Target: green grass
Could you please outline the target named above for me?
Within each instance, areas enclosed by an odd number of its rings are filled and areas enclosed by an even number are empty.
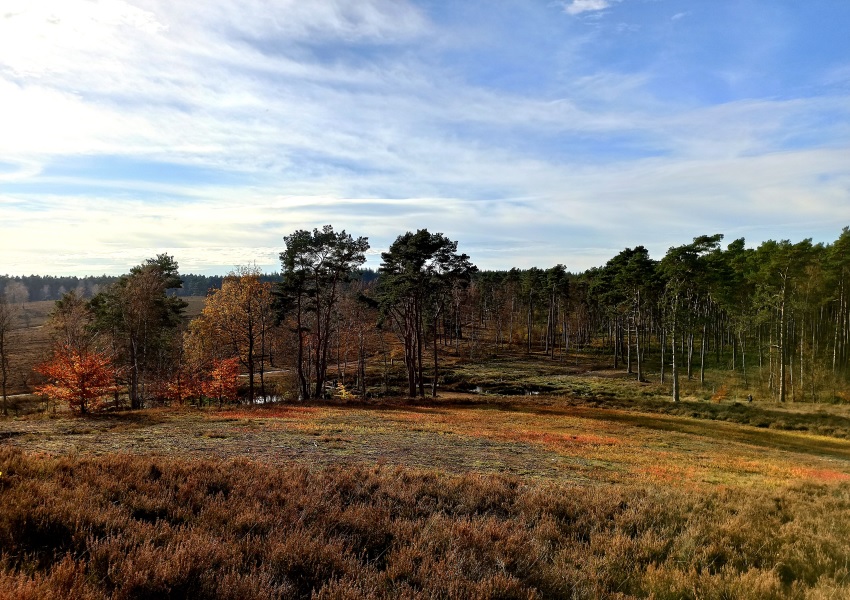
[[[592,357],[583,357],[580,365],[557,361],[536,355],[503,357],[473,362],[457,362],[445,370],[446,387],[459,390],[474,390],[479,393],[497,396],[519,394],[523,395],[556,394],[570,404],[625,409],[636,411],[732,422],[755,427],[807,432],[818,435],[850,439],[850,406],[833,404],[787,403],[783,405],[769,400],[746,401],[747,394],[742,392],[724,393],[724,383],[708,383],[704,387],[696,380],[682,379],[682,402],[671,402],[670,385],[653,382],[637,382],[634,374],[627,374],[624,369],[616,371],[601,363],[594,364]],[[728,373],[709,370],[707,381],[726,382]],[[649,373],[653,378],[657,380],[657,374]]]

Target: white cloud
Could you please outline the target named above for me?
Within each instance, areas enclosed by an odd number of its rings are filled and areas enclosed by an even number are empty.
[[[850,220],[848,149],[850,106],[845,97],[766,101],[752,100],[698,108],[667,104],[651,93],[652,71],[613,72],[578,54],[565,62],[557,84],[545,92],[522,88],[512,92],[470,83],[462,71],[427,52],[435,26],[412,4],[400,1],[242,2],[227,0],[193,3],[158,0],[17,1],[0,19],[0,180],[0,220],[6,225],[0,246],[6,269],[16,272],[119,272],[162,249],[174,253],[184,270],[224,270],[253,261],[275,269],[282,235],[330,222],[385,247],[402,231],[424,226],[453,236],[483,267],[567,263],[572,269],[601,264],[620,248],[659,239],[659,251],[710,230],[729,231],[725,224],[762,224],[767,235],[793,237],[793,231],[770,233],[777,223],[816,223],[823,231]],[[224,184],[117,178],[99,182],[94,172],[45,176],[55,161],[81,156],[157,162],[238,176]],[[576,0],[564,8],[573,14],[606,9],[611,1]],[[60,196],[27,190],[26,183],[47,190],[66,189]]]
[[[489,179],[497,189],[522,188],[528,195],[521,197],[495,197],[484,200],[448,196],[356,197],[314,191],[304,196],[283,195],[275,187],[233,190],[209,187],[198,189],[193,200],[176,202],[165,188],[156,199],[117,200],[109,196],[31,196],[0,194],[0,207],[7,233],[0,241],[0,253],[16,272],[43,272],[48,264],[52,273],[120,272],[161,250],[175,254],[184,272],[204,270],[222,272],[238,264],[255,262],[264,269],[276,269],[283,236],[297,229],[331,223],[354,234],[369,236],[375,249],[385,248],[400,233],[422,227],[448,234],[482,267],[499,268],[566,263],[575,270],[600,265],[622,247],[645,244],[655,256],[702,233],[724,232],[730,238],[747,236],[751,242],[769,238],[835,237],[850,220],[850,204],[846,200],[850,171],[846,160],[850,147],[828,150],[803,150],[746,157],[656,158],[625,162],[612,168],[600,165],[572,168],[541,161],[519,160],[507,154],[478,163],[471,158],[446,177],[461,179]]]
[[[119,0],[106,0],[99,2],[80,0],[9,0],[0,19],[0,65],[4,65],[16,74],[39,77],[62,72],[70,67],[74,71],[90,69],[93,63],[74,65],[73,60],[86,55],[89,59],[95,58],[98,69],[114,69],[120,66],[121,61],[131,57],[130,51],[137,46],[134,42],[149,36],[155,36],[165,28],[154,14]]]
[[[357,3],[344,0],[326,0],[307,2],[300,0],[277,0],[273,3],[262,0],[220,0],[203,4],[187,3],[175,3],[170,0],[141,0],[141,3],[157,14],[165,14],[168,19],[185,27],[195,24],[200,30],[209,30],[210,25],[224,31],[236,32],[249,40],[308,41],[316,43],[330,39],[354,42],[394,43],[420,35],[427,24],[421,12],[407,0],[365,0]]]
[[[588,12],[603,10],[610,6],[610,2],[607,0],[572,0],[569,4],[565,6],[565,10],[568,14],[575,15]]]

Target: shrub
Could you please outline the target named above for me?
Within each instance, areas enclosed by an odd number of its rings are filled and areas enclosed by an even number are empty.
[[[850,484],[841,481],[766,491],[720,488],[711,493],[633,485],[563,485],[499,476],[454,476],[396,468],[333,467],[313,471],[294,465],[269,466],[247,460],[205,461],[123,456],[48,458],[0,446],[0,598],[350,598],[375,597],[516,598],[629,598],[828,597],[828,590],[846,590],[847,565],[850,561]]]

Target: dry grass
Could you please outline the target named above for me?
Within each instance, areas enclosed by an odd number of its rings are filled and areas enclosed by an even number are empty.
[[[846,580],[850,549],[850,442],[801,433],[759,429],[728,423],[559,404],[557,397],[493,404],[458,395],[430,405],[240,407],[232,410],[162,409],[90,418],[30,418],[7,421],[0,453],[0,501],[4,507],[0,587],[8,597],[150,597],[343,598],[374,597],[518,598],[539,597],[628,598],[835,597],[850,593]]]
[[[842,482],[796,483],[768,491],[721,486],[696,492],[673,486],[635,484],[583,485],[479,474],[447,475],[400,467],[332,467],[315,470],[292,464],[271,465],[243,459],[193,461],[163,457],[46,457],[0,448],[2,512],[0,516],[0,597],[21,599],[63,596],[75,598],[496,598],[646,598],[807,598],[850,593],[845,580],[850,559],[850,486]]]
[[[0,421],[0,599],[37,598],[814,598],[850,598],[850,411],[844,406],[778,406],[768,402],[736,403],[737,393],[683,386],[691,400],[672,405],[658,384],[640,384],[586,356],[577,364],[519,356],[468,363],[446,360],[446,383],[438,401],[413,402],[390,398],[371,402],[257,406],[226,409],[166,408],[82,417],[48,413]],[[19,330],[36,341],[38,329]]]
[[[0,456],[0,598],[437,598],[745,598],[827,598],[847,595],[850,558],[850,441],[699,419],[570,405],[560,397],[502,398],[449,394],[441,402],[419,405],[388,401],[380,404],[240,407],[229,410],[159,409],[86,418],[34,416],[4,422]]]
[[[557,394],[562,402],[574,405],[622,409],[635,412],[663,414],[713,420],[719,420],[758,427],[794,431],[804,431],[817,435],[850,439],[850,404],[778,403],[755,394],[755,402],[747,402],[747,396],[755,391],[734,384],[737,380],[727,372],[712,371],[704,386],[697,380],[681,379],[683,401],[674,404],[670,398],[670,383],[638,383],[634,374],[628,375],[624,369],[612,370],[593,355],[581,356],[575,361],[553,361],[540,355],[508,355],[472,362],[456,362],[446,369],[446,384],[453,389],[476,391],[485,395],[498,396],[526,395],[525,401],[529,401],[538,394]],[[715,385],[710,383],[712,377],[721,383]]]
[[[350,464],[368,466],[378,463],[459,473],[506,474],[564,482],[620,483],[655,477],[660,472],[683,479],[682,484],[698,489],[719,484],[749,487],[778,487],[792,480],[815,480],[799,474],[835,472],[836,479],[850,475],[850,441],[796,432],[755,428],[730,423],[565,404],[556,397],[537,397],[530,401],[514,398],[491,404],[475,396],[458,394],[426,406],[387,402],[371,405],[237,407],[231,410],[161,409],[106,415],[86,419],[67,417],[33,417],[7,421],[4,427],[6,442],[25,450],[61,454],[108,454],[118,452],[209,458],[246,457],[273,465],[287,460],[309,465]]]

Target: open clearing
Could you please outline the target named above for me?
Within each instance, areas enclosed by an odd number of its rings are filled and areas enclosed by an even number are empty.
[[[265,405],[222,409],[162,408],[85,417],[43,414],[1,421],[0,428],[0,598],[481,598],[840,598],[850,593],[850,440],[640,410],[588,405],[568,396],[511,397],[448,393],[434,402],[385,401],[364,404]]]
[[[850,593],[850,441],[840,438],[627,408],[594,406],[566,395],[488,396],[453,392],[433,401],[380,400],[373,403],[241,406],[223,409],[165,408],[82,417],[50,413],[5,420],[0,425],[0,539],[0,598],[481,598],[838,598]],[[683,409],[700,412],[700,403],[683,403]]]
[[[43,416],[5,421],[0,432],[4,442],[28,451],[58,455],[123,453],[179,456],[189,458],[250,458],[270,464],[293,461],[307,465],[379,464],[462,473],[499,473],[565,482],[622,483],[645,479],[649,484],[670,481],[695,488],[718,485],[741,486],[776,486],[798,481],[850,481],[850,441],[794,431],[783,431],[709,420],[572,405],[555,396],[489,399],[455,392],[434,402],[419,404],[384,402],[373,405],[283,405],[209,409],[157,409],[85,418],[69,416]]]

